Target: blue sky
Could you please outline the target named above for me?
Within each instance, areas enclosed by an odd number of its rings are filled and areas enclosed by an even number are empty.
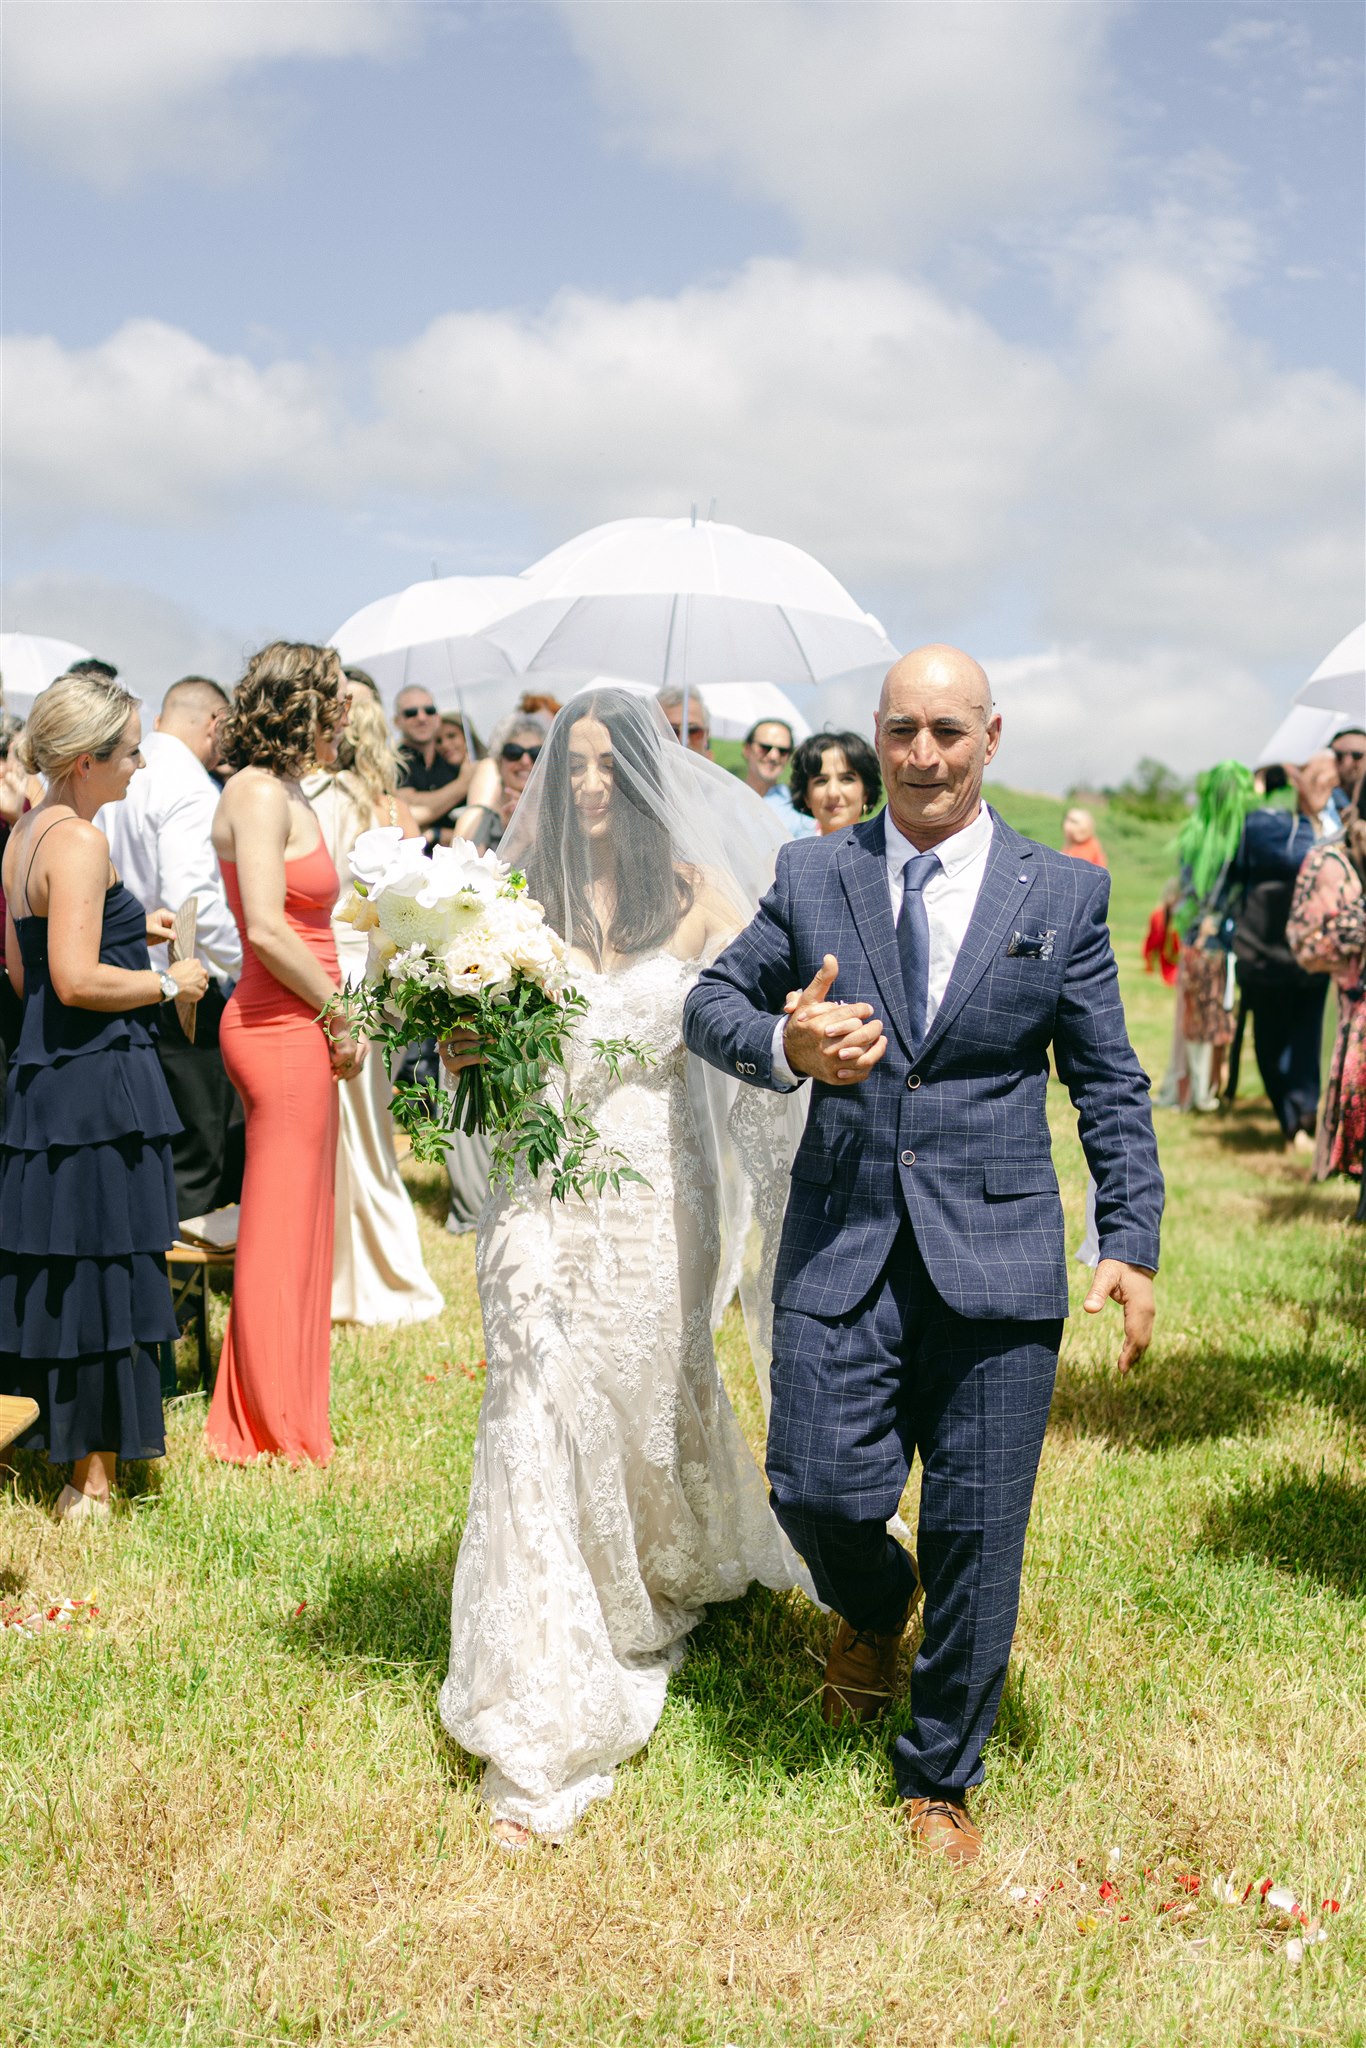
[[[631,511],[683,511],[693,498],[817,552],[902,643],[951,636],[988,659],[1007,705],[1015,778],[1042,786],[1110,772],[1145,751],[1191,767],[1245,740],[1362,613],[1362,19],[1355,4],[1252,9],[1142,0],[1136,6],[664,0],[573,6],[73,1],[7,8],[4,228],[6,375],[5,623],[100,643],[151,691],[191,662],[226,673],[264,633],[322,637],[363,602],[432,571],[515,569],[577,529]]]

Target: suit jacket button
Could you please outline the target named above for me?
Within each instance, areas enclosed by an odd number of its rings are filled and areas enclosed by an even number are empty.
[[[921,1085],[921,1077],[917,1074],[912,1073],[907,1080],[907,1085],[908,1089],[915,1090]]]
[[[913,1166],[916,1161],[916,1153],[912,1150],[905,1150],[900,1154],[901,1162],[904,1166]]]

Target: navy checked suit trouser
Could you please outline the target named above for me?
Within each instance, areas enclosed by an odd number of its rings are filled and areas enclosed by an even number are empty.
[[[983,1777],[982,1752],[998,1712],[1017,1615],[1022,1557],[1039,1457],[1052,1395],[1062,1322],[967,1319],[946,1306],[930,1279],[906,1222],[872,1293],[846,1316],[830,1319],[776,1308],[767,1467],[776,1517],[808,1566],[821,1597],[854,1626],[886,1633],[900,1626],[914,1583],[909,1557],[888,1533],[917,1450],[923,1466],[917,1554],[925,1591],[924,1636],[912,1673],[912,1728],[893,1743],[894,1774],[902,1797],[960,1794]]]

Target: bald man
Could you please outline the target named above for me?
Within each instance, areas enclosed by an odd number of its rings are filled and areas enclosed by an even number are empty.
[[[892,1745],[904,1817],[919,1844],[960,1864],[980,1855],[980,1833],[967,1804],[1000,1703],[1017,1611],[1024,1540],[1068,1300],[1063,1223],[1046,1111],[1050,1053],[1074,1103],[1096,1194],[1101,1259],[1084,1306],[1094,1314],[1111,1298],[1123,1308],[1122,1371],[1150,1342],[1163,1191],[1144,1076],[1127,1037],[1106,921],[1108,874],[1022,837],[981,801],[982,780],[1002,733],[984,670],[960,649],[930,645],[902,658],[887,675],[875,727],[888,808],[849,832],[785,846],[759,913],[688,995],[683,1030],[693,1052],[754,1086],[810,1091],[777,1263],[768,1470],[775,1513],[840,1620],[826,1668],[821,1711],[831,1724],[881,1715],[894,1693],[901,1640],[924,1590],[923,1636],[911,1677],[912,1728]],[[916,1452],[923,1463],[917,1560],[889,1535]]]

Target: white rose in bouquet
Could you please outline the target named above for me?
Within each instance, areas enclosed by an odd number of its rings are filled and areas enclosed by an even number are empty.
[[[384,885],[391,871],[399,872],[426,857],[425,845],[421,837],[406,840],[400,826],[376,827],[360,835],[349,858],[350,872],[363,894],[373,895]]]
[[[439,1106],[421,1083],[398,1087],[392,1110],[420,1159],[440,1160],[452,1128],[495,1134],[494,1173],[509,1180],[520,1161],[533,1173],[549,1168],[554,1197],[597,1192],[640,1177],[614,1149],[602,1147],[590,1118],[569,1091],[546,1097],[551,1072],[565,1069],[565,1036],[587,1006],[567,980],[565,942],[547,923],[542,906],[527,896],[524,876],[464,841],[429,851],[421,838],[405,839],[398,827],[382,827],[360,836],[350,859],[356,890],[345,915],[370,938],[365,985],[336,998],[352,1025],[380,1041],[388,1068],[399,1049],[422,1038],[444,1039],[457,1029],[475,1033],[481,1058],[461,1071],[452,1094]],[[625,1039],[592,1043],[615,1073],[626,1058],[648,1065],[647,1050]]]

